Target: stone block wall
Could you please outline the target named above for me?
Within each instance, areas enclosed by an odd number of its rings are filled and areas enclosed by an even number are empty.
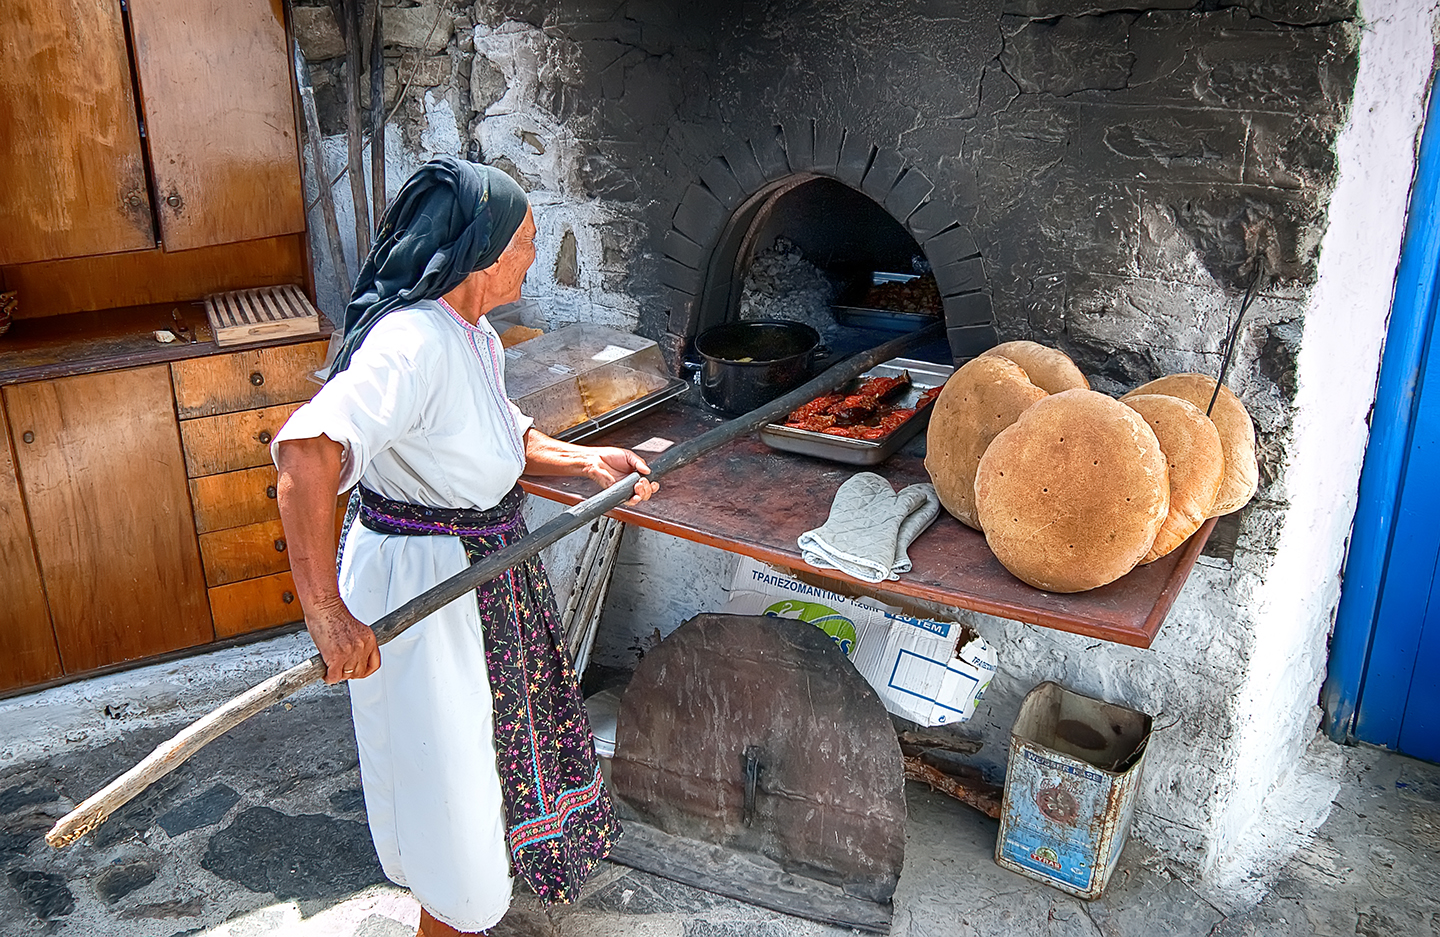
[[[1378,355],[1410,162],[1405,148],[1428,71],[1432,6],[1377,0],[1365,20],[1376,59],[1396,58],[1378,111],[1392,152],[1389,180],[1374,187],[1394,236],[1354,240],[1370,295],[1343,318],[1324,308],[1328,203],[1342,175],[1340,140],[1361,71],[1361,16],[1350,0],[1249,0],[1226,6],[1162,0],[1140,7],[1106,0],[895,0],[889,4],[537,0],[425,1],[386,8],[386,107],[392,108],[392,191],[420,158],[445,151],[498,164],[529,189],[540,227],[539,257],[525,287],[554,325],[586,319],[638,330],[677,352],[685,341],[713,235],[733,210],[748,173],[782,178],[796,160],[862,188],[870,171],[893,177],[881,200],[926,245],[939,236],[981,272],[954,288],[977,321],[990,316],[1001,339],[1033,338],[1069,352],[1100,390],[1116,394],[1167,372],[1217,370],[1223,336],[1258,257],[1266,271],[1228,382],[1252,410],[1259,438],[1263,480],[1258,498],[1227,525],[1226,546],[1201,562],[1152,650],[1136,651],[963,612],[999,651],[1002,675],[971,729],[986,740],[985,754],[999,760],[1021,695],[1045,678],[1155,714],[1159,727],[1136,824],[1181,869],[1208,871],[1257,813],[1262,795],[1285,777],[1314,730],[1316,698]],[[705,548],[631,531],[596,652],[601,663],[623,664],[687,615],[723,601],[725,558]],[[297,7],[294,23],[314,74],[326,133],[339,131],[344,112],[333,92],[344,66],[326,6]],[[1312,347],[1311,380],[1340,363],[1342,343],[1316,335],[1311,323],[1344,322],[1359,349],[1342,400],[1307,390],[1298,361]],[[343,144],[330,139],[327,175],[344,168]],[[1317,532],[1314,544],[1288,547],[1303,531]],[[345,212],[349,186],[332,189]],[[693,569],[716,573],[697,586]],[[1333,478],[1315,467],[1334,458]]]

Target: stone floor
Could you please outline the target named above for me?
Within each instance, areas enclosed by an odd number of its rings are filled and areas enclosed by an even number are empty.
[[[55,818],[170,734],[170,728],[136,732],[98,748],[72,748],[0,773],[0,933],[169,937],[406,937],[413,932],[419,909],[406,891],[384,882],[365,826],[356,755],[343,692],[329,691],[259,717],[212,745],[93,834],[64,852],[50,851],[41,838]],[[991,861],[997,823],[947,799],[912,785],[906,863],[895,900],[895,937],[1194,935],[1338,935],[1366,937],[1440,933],[1440,768],[1369,748],[1344,750],[1345,779],[1328,821],[1263,888],[1261,901],[1227,917],[1198,891],[1172,875],[1138,843],[1130,844],[1104,898],[1089,904],[1002,870]],[[851,933],[759,909],[607,863],[596,873],[579,905],[546,911],[524,894],[493,933],[505,937],[742,937],[817,937]]]

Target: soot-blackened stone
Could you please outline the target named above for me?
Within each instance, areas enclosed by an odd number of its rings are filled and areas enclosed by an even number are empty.
[[[173,837],[185,832],[219,823],[224,816],[240,799],[239,794],[225,784],[216,784],[205,792],[158,817],[157,823],[169,835]]]
[[[17,786],[8,789],[0,793],[0,815],[11,814],[26,807],[50,803],[59,798],[54,790],[39,787]]]
[[[1129,30],[1136,16],[1128,13],[1097,16],[1071,17],[1026,21],[1013,17],[1005,17],[1002,28],[1008,33],[1001,61],[1007,72],[1025,92],[1041,92],[1062,96],[1085,90],[1117,90],[1127,87],[1136,58],[1129,49]]]
[[[7,874],[8,881],[35,915],[44,921],[70,914],[75,908],[75,899],[61,875],[31,870],[12,870]]]
[[[103,869],[95,878],[96,893],[107,903],[113,904],[122,898],[154,881],[158,874],[160,863],[158,859],[145,858],[118,862]]]
[[[257,892],[274,894],[279,899],[317,899],[352,893],[385,880],[366,825],[321,815],[290,816],[266,807],[255,807],[240,813],[230,825],[212,836],[200,865],[217,876]]]
[[[359,788],[338,790],[331,794],[329,801],[331,807],[340,812],[346,813],[364,810],[365,804],[363,790]]]

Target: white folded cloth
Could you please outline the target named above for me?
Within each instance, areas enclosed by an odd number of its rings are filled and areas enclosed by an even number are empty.
[[[835,496],[828,519],[824,525],[799,535],[798,545],[806,563],[817,568],[835,568],[863,581],[878,582],[896,578],[912,569],[907,547],[933,522],[939,511],[939,499],[932,484],[913,484],[896,493],[886,480],[874,473],[864,472],[853,476],[841,485]]]

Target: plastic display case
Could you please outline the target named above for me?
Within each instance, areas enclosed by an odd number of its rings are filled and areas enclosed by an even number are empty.
[[[508,395],[525,414],[534,418],[537,430],[560,439],[576,441],[607,430],[687,390],[688,383],[668,374],[658,345],[652,340],[604,326],[578,322],[506,349],[506,387]]]

